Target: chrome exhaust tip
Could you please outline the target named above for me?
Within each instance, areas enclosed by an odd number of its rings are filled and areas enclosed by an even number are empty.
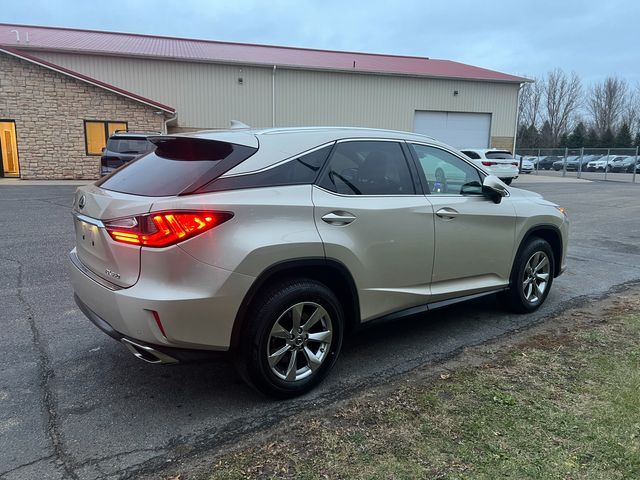
[[[172,357],[149,346],[139,344],[126,338],[122,338],[121,341],[131,352],[137,358],[151,364],[176,364],[180,361]]]

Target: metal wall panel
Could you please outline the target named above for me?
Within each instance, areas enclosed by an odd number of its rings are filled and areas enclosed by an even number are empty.
[[[492,113],[491,136],[514,137],[518,84],[455,80],[424,79],[412,77],[298,70],[277,68],[275,75],[275,110],[276,126],[335,125],[374,127],[413,131],[415,110]],[[272,126],[272,68],[231,66],[227,65],[46,52],[38,52],[36,56],[176,108],[178,112],[178,126],[184,128],[226,128],[232,118],[257,127]]]

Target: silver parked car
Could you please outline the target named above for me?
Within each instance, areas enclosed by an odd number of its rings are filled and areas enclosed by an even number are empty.
[[[150,137],[157,149],[93,184],[78,188],[73,206],[77,246],[70,252],[71,278],[78,306],[96,326],[128,347],[135,356],[152,363],[173,363],[205,357],[216,351],[230,351],[243,378],[264,393],[286,398],[309,390],[324,378],[338,357],[345,334],[363,323],[378,319],[421,313],[448,304],[496,292],[516,312],[532,312],[545,301],[553,281],[565,268],[568,222],[563,209],[531,192],[508,187],[453,148],[421,135],[385,130],[322,127],[318,128],[213,131],[181,135]]]

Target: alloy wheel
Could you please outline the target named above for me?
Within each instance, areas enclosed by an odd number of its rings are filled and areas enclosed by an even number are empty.
[[[546,253],[542,251],[538,251],[533,254],[526,263],[523,275],[523,279],[522,288],[525,299],[530,303],[534,303],[541,300],[548,286],[551,267],[550,260]]]
[[[328,312],[319,304],[312,302],[301,302],[292,306],[282,313],[273,326],[269,335],[267,347],[268,362],[272,372],[275,376],[283,380],[293,382],[301,380],[314,374],[324,362],[329,355],[333,332],[333,324]]]

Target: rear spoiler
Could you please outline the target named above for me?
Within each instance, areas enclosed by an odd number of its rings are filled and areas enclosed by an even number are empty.
[[[257,152],[258,148],[224,141],[197,137],[161,135],[148,137],[148,141],[156,145],[155,151],[149,153],[171,160],[188,162],[193,161],[211,161],[213,166],[177,195],[186,195],[195,193],[209,183],[241,163]],[[126,164],[115,172],[97,181],[94,185],[99,186],[114,174],[121,172],[136,161],[135,160]]]

